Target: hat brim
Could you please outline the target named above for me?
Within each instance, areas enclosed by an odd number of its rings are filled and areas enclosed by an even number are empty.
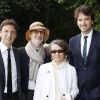
[[[29,41],[30,40],[30,36],[29,38],[31,32],[35,30],[41,30],[39,29],[44,30],[44,42],[46,42],[48,40],[50,32],[48,28],[44,27],[35,27],[33,28],[32,28],[26,31],[25,36],[26,40]]]

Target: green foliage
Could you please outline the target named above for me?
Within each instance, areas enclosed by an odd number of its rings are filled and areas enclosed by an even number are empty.
[[[0,1],[0,20],[4,19],[6,15],[6,13],[10,12],[10,5],[9,7],[8,2]]]
[[[95,22],[97,23],[95,26],[96,30],[99,30],[100,32],[100,12],[96,13],[96,18]]]
[[[86,0],[86,2],[85,3],[90,6],[93,10],[95,17],[95,29],[99,31],[100,31],[100,4],[99,6],[100,2],[99,0]]]
[[[26,41],[24,35],[25,35],[24,33],[28,30],[29,26],[32,22],[37,21],[37,20],[43,22],[50,30],[50,37],[48,42],[52,40],[53,39],[58,38],[62,38],[68,41],[72,36],[77,34],[79,33],[79,29],[78,29],[76,24],[74,21],[74,11],[76,7],[82,4],[86,4],[93,8],[93,10],[95,17],[95,28],[98,30],[100,30],[100,10],[99,3],[100,5],[100,0],[0,0],[0,20],[2,20],[6,18],[12,18],[16,20],[19,26],[18,37],[15,44],[16,46],[17,47],[22,46],[26,44]]]
[[[68,10],[72,9],[73,10],[78,6],[82,4],[86,4],[92,8],[95,16],[95,29],[96,29],[100,31],[100,0],[68,0],[70,1],[66,0],[57,0],[60,4],[64,4],[62,5],[66,7],[66,10]]]

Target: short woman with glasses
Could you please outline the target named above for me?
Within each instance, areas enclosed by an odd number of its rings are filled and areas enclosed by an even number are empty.
[[[68,63],[68,60],[66,60],[66,56],[68,56],[68,46],[64,40],[56,39],[58,40],[55,40],[51,42],[49,47],[49,51],[51,55],[52,61],[48,63],[41,65],[39,70],[36,83],[35,92],[33,100],[74,100],[77,95],[79,91],[77,85],[77,77],[75,68]]]

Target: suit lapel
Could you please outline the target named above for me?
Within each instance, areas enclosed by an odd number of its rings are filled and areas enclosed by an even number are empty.
[[[2,80],[0,80],[1,81],[3,81],[4,82],[4,86],[5,86],[5,70],[3,61],[1,53],[1,50],[0,52],[0,70],[1,76],[0,77],[2,77]]]
[[[81,35],[80,33],[78,37],[77,48],[78,54],[80,58],[80,60],[84,61],[84,60],[81,53]]]
[[[91,57],[92,53],[95,49],[93,48],[95,48],[96,40],[96,33],[93,32],[92,38],[89,50],[88,56],[87,57],[87,61],[88,63],[88,59]]]
[[[20,59],[19,54],[17,49],[13,47],[14,54],[16,65],[17,78],[17,88],[19,96],[20,98],[21,96],[21,92],[20,94],[21,90],[21,86],[20,81],[21,81],[21,77],[20,74],[21,76],[20,69],[20,65],[21,67],[20,63]]]
[[[17,87],[18,93],[20,100],[21,100],[21,85],[20,80],[21,82],[21,76],[20,69],[21,65],[19,64],[21,64],[18,50],[17,49],[13,47],[13,49],[15,60],[16,66],[17,78]]]
[[[79,54],[82,58],[81,51],[81,35],[79,35],[78,39],[78,43],[77,47],[78,45],[77,49],[80,49],[76,51],[79,51]]]
[[[19,72],[19,64],[20,64],[18,55],[17,51],[13,46],[13,50],[15,59],[16,64],[17,76],[20,74],[18,74]]]

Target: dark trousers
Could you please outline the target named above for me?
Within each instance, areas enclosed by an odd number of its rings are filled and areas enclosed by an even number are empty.
[[[25,95],[25,100],[33,100],[34,92],[34,90],[28,90],[26,97]]]
[[[85,86],[82,88],[82,91],[80,91],[77,97],[75,100],[100,100],[100,96],[98,95],[98,97],[97,96],[95,96],[96,95],[95,93],[93,95],[90,94],[90,91]],[[94,95],[94,96],[93,95]]]
[[[34,92],[34,90],[28,90],[26,94],[25,92],[24,95],[23,100],[33,100]]]
[[[10,95],[6,93],[4,93],[3,98],[3,100],[19,100],[18,93],[16,92]]]

